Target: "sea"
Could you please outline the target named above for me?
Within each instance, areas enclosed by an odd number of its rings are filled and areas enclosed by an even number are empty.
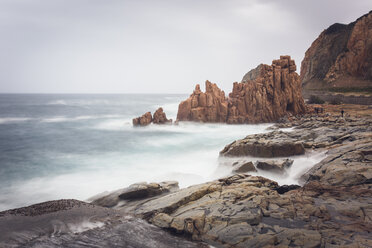
[[[25,206],[44,201],[60,199],[72,199],[87,200],[97,194],[122,188],[138,182],[178,181],[181,188],[231,175],[234,161],[218,157],[220,152],[227,144],[250,134],[268,132],[272,124],[244,125],[210,124],[187,122],[181,122],[177,125],[151,125],[144,127],[132,127],[132,118],[139,116],[148,111],[154,112],[158,107],[162,107],[169,118],[176,119],[178,104],[189,95],[158,94],[0,94],[0,211]],[[299,176],[325,157],[324,153],[308,153],[302,156],[292,157],[296,161],[283,176],[261,171],[253,173],[271,178],[282,184],[300,184]],[[246,157],[235,160],[244,161],[254,161],[258,159]]]

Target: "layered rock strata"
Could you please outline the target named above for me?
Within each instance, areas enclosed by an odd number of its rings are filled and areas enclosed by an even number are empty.
[[[228,103],[224,91],[220,90],[216,84],[206,81],[205,86],[206,92],[204,93],[200,90],[200,86],[201,85],[197,84],[194,91],[190,97],[186,100],[180,103],[178,108],[177,119],[179,121],[187,121],[210,122],[226,122],[228,114]]]
[[[271,171],[280,173],[284,173],[286,168],[288,168],[292,165],[294,161],[290,159],[283,159],[281,160],[261,160],[257,161],[257,168],[263,170]]]
[[[248,156],[268,158],[281,157],[291,156],[304,154],[305,152],[303,141],[296,138],[285,132],[279,131],[275,131],[263,134],[258,134],[250,135],[241,140],[237,140],[226,146],[220,153],[220,155],[225,156]]]
[[[50,248],[71,247],[77,248],[96,247],[130,247],[153,248],[161,247],[164,248],[185,247],[192,248],[206,248],[210,246],[199,243],[188,241],[180,237],[176,237],[158,227],[152,225],[141,219],[131,216],[125,215],[120,211],[102,207],[75,200],[57,200],[38,204],[27,207],[0,212],[0,247],[46,247]]]
[[[302,114],[306,111],[301,91],[299,76],[296,72],[296,66],[294,61],[288,56],[281,56],[280,59],[273,61],[271,66],[262,64],[245,75],[241,83],[234,83],[233,90],[226,99],[224,92],[218,88],[218,86],[207,81],[206,84],[206,93],[201,92],[199,84],[187,100],[181,102],[178,109],[177,120],[182,121],[215,122],[222,122],[231,124],[268,122],[275,121],[288,114],[293,115]]]
[[[166,115],[163,111],[163,108],[159,107],[161,108],[158,108],[155,112],[153,116],[153,123],[156,124],[165,124],[169,123],[170,124],[172,123],[172,119],[167,119]]]
[[[167,119],[166,114],[164,113],[162,108],[160,106],[155,112],[153,116],[152,117],[151,112],[148,112],[139,117],[135,118],[132,120],[133,126],[146,126],[152,123],[157,124],[170,124],[172,123],[172,119]]]
[[[242,173],[253,172],[257,172],[257,171],[253,163],[253,162],[249,161],[251,162],[245,162],[242,164],[240,164],[237,162],[232,165],[236,167],[233,169],[233,173]]]
[[[152,121],[152,117],[151,112],[146,112],[146,113],[139,117],[135,118],[132,120],[133,126],[144,126],[149,125]]]
[[[93,197],[89,200],[94,204],[106,207],[113,207],[117,205],[121,201],[130,200],[137,199],[135,200],[145,199],[150,197],[164,194],[178,189],[178,182],[172,181],[166,181],[168,182],[154,183],[138,183],[130,185],[128,188],[120,189],[113,192],[106,193],[106,194]]]
[[[305,91],[312,90],[340,88],[372,87],[372,11],[353,22],[347,25],[337,23],[332,25],[321,33],[306,52],[304,59],[301,64],[301,81]]]

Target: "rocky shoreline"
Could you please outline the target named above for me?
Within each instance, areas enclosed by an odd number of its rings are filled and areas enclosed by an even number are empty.
[[[293,127],[295,131],[289,132],[274,131],[267,134],[253,135],[227,146],[239,146],[242,153],[233,156],[243,156],[255,145],[262,147],[259,136],[271,148],[270,140],[279,140],[288,145],[301,144],[305,149],[328,150],[327,157],[302,176],[304,187],[288,186],[279,186],[276,182],[262,177],[239,174],[202,184],[145,199],[130,201],[130,210],[125,203],[114,208],[127,210],[134,215],[142,218],[157,226],[178,233],[188,233],[194,240],[203,241],[216,247],[269,247],[273,246],[284,247],[290,246],[299,247],[370,247],[372,243],[370,232],[372,225],[372,127],[370,118],[351,117],[315,116],[308,115],[298,119],[277,124],[272,128]],[[244,142],[249,142],[252,137],[259,141],[249,146]],[[270,157],[287,155],[270,153]],[[221,153],[226,153],[226,147]]]
[[[103,196],[96,197],[91,204],[74,201],[70,209],[79,209],[82,205],[85,210],[73,210],[84,215],[90,215],[105,224],[75,235],[76,240],[94,240],[105,234],[108,244],[125,247],[123,237],[116,240],[114,236],[119,234],[128,237],[127,232],[136,227],[148,233],[156,232],[165,239],[152,241],[143,238],[135,247],[155,247],[159,245],[165,247],[202,247],[206,244],[216,247],[355,247],[372,247],[372,211],[372,119],[368,116],[343,117],[326,114],[321,116],[308,115],[295,119],[284,119],[270,128],[274,130],[266,134],[252,135],[228,145],[221,151],[221,156],[245,156],[249,154],[259,155],[268,159],[284,159],[288,156],[313,150],[320,151],[327,151],[327,157],[313,167],[301,177],[303,186],[291,185],[282,185],[263,177],[240,173],[216,180],[182,189],[178,188],[177,182],[150,183],[139,183]],[[7,229],[6,237],[9,242],[26,242],[29,238],[57,246],[55,242],[72,242],[71,234],[60,232],[59,238],[51,237],[51,231],[44,231],[44,236],[28,236],[21,233],[30,233],[30,224]],[[21,213],[31,213],[34,208],[7,211],[0,213],[1,224],[19,218],[22,223],[26,220],[32,223],[34,217],[26,216]],[[70,210],[64,207],[52,209],[48,208],[37,208],[36,215],[38,220],[45,218],[43,224],[47,228],[49,219],[45,216],[55,213],[59,214],[63,222]],[[195,243],[181,239],[178,234],[191,238]],[[279,128],[292,128],[292,132],[282,132]],[[125,218],[130,219],[134,224],[130,226]],[[4,242],[4,231],[0,240]],[[101,213],[105,213],[104,217],[99,217]]]

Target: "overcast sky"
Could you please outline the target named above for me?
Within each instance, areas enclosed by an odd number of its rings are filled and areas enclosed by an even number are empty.
[[[349,23],[372,9],[372,0],[315,0],[309,1],[289,0],[116,0],[0,0],[0,92],[15,93],[191,93],[196,83],[203,85],[207,79],[218,84],[226,93],[230,92],[234,81],[240,81],[244,74],[261,63],[271,64],[272,60],[287,53],[295,59],[299,74],[300,64],[306,50],[321,31],[336,22]]]

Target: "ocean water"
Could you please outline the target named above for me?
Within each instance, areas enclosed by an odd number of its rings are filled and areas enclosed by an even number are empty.
[[[181,187],[204,182],[231,174],[231,166],[222,165],[219,153],[226,144],[250,134],[266,132],[270,124],[250,125],[239,125],[184,123],[177,125],[155,125],[133,128],[131,119],[148,111],[154,112],[158,107],[162,106],[168,117],[175,119],[179,102],[187,98],[187,95],[83,95],[73,94],[69,95],[55,94],[0,94],[0,210],[24,206],[43,201],[65,198],[72,198],[84,200],[99,193],[125,187],[136,182],[155,182],[167,180],[178,180]],[[307,154],[294,159],[296,167],[291,168],[286,176],[263,174],[276,180],[280,183],[296,183],[300,174],[325,156],[321,154]]]

